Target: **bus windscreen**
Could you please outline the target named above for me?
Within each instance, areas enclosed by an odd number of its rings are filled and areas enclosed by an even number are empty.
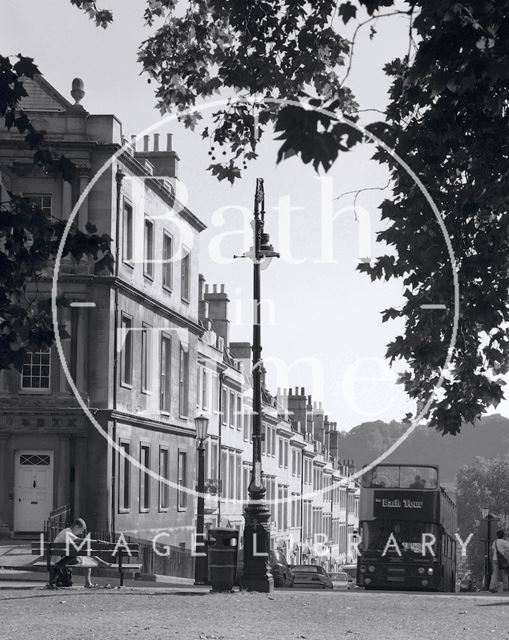
[[[385,553],[389,556],[395,554],[420,556],[430,548],[425,546],[432,541],[439,541],[439,529],[437,525],[429,523],[409,522],[371,521],[362,523],[361,530],[363,555],[368,556],[374,554],[378,556]],[[431,549],[436,545],[432,544]]]
[[[363,479],[363,487],[368,488],[414,489],[427,489],[436,490],[438,486],[438,476],[437,471],[434,467],[418,466],[381,465],[364,474]]]

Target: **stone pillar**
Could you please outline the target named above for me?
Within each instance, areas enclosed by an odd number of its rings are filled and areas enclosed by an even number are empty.
[[[87,373],[88,339],[88,308],[74,308],[75,318],[74,328],[75,334],[72,339],[76,341],[75,348],[76,363],[75,368],[76,374],[75,383],[81,394],[88,394]]]
[[[70,500],[70,437],[67,435],[59,435],[58,440],[58,447],[55,455],[56,471],[55,475],[56,491],[54,494],[56,497],[56,503],[52,508],[57,508],[67,504]]]
[[[89,166],[83,165],[79,167],[79,192],[78,197],[81,195],[88,185],[90,181],[90,175],[91,171]],[[80,208],[77,221],[79,225],[80,229],[84,230],[86,225],[89,220],[89,200],[87,195],[84,201]]]
[[[86,507],[83,513],[89,529],[112,530],[114,517],[112,513],[112,488],[111,449],[102,435],[98,433],[96,429],[89,427],[87,439],[87,466],[85,474],[85,483],[82,487],[82,497],[84,491],[86,496]],[[101,423],[102,428],[112,437],[113,433],[112,423]]]
[[[87,440],[85,436],[77,436],[74,440],[74,455],[73,459],[74,473],[74,493],[72,497],[73,509],[74,517],[81,517],[86,511],[86,490],[87,454]]]
[[[0,370],[0,396],[10,395],[10,391],[9,376],[12,375],[12,372],[7,370]]]
[[[64,179],[62,182],[62,211],[59,219],[67,220],[69,216],[73,206],[72,193],[72,185]]]
[[[55,349],[55,359],[58,363],[59,379],[59,391],[62,393],[68,393],[70,390],[68,383],[59,359],[58,354]],[[70,308],[62,308],[60,312],[60,321],[65,327],[66,332],[70,335],[71,333],[71,327]],[[69,370],[71,370],[71,340],[67,338],[61,341],[63,353]]]
[[[13,468],[9,463],[9,456],[11,455],[10,446],[10,434],[6,433],[0,433],[0,486],[2,490],[0,493],[0,533],[6,533],[13,528],[12,518],[13,510],[13,490],[14,478],[9,477],[9,470]]]

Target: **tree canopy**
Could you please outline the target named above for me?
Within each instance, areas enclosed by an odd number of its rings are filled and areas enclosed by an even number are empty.
[[[440,392],[430,410],[430,424],[445,433],[457,434],[464,422],[474,422],[491,406],[496,406],[503,397],[504,376],[508,370],[509,342],[505,325],[508,319],[508,216],[505,177],[509,169],[507,101],[508,89],[509,1],[468,2],[411,0],[397,4],[391,0],[360,0],[356,2],[267,0],[257,3],[192,2],[183,16],[174,15],[176,2],[150,2],[145,16],[149,24],[164,14],[167,19],[141,47],[139,60],[156,83],[161,108],[186,109],[217,91],[230,91],[247,102],[218,112],[215,130],[201,132],[215,144],[229,147],[232,157],[209,168],[220,178],[240,178],[239,157],[243,162],[255,156],[255,141],[248,139],[254,122],[247,97],[257,98],[259,128],[272,121],[281,141],[278,162],[291,152],[327,171],[340,151],[346,151],[363,138],[343,121],[295,105],[277,108],[270,98],[304,99],[356,121],[358,117],[356,100],[346,85],[354,43],[339,35],[331,25],[336,11],[345,24],[358,19],[358,27],[398,12],[409,15],[409,46],[406,54],[384,66],[392,82],[385,118],[367,126],[412,167],[438,206],[452,243],[460,287],[460,316],[455,349]],[[405,302],[401,308],[384,310],[383,320],[400,317],[405,320],[405,331],[387,346],[389,361],[402,360],[408,368],[400,379],[408,395],[422,403],[434,392],[447,356],[453,323],[454,303],[452,268],[442,232],[419,188],[392,156],[378,148],[373,156],[390,169],[392,194],[381,205],[381,214],[389,227],[377,235],[394,251],[358,268],[374,279],[402,278]],[[422,304],[443,304],[444,310],[422,310]],[[195,127],[197,116],[185,115],[184,124]]]
[[[508,2],[475,2],[463,4],[450,2],[423,3],[413,22],[419,45],[412,60],[395,60],[385,68],[393,80],[386,116],[384,139],[416,172],[437,204],[450,237],[455,256],[460,292],[460,311],[457,341],[441,395],[432,408],[431,423],[446,433],[458,433],[463,422],[474,422],[490,406],[496,406],[503,396],[504,377],[508,370],[509,343],[506,326],[508,318],[508,214],[504,178],[509,168],[506,102],[509,77],[507,61],[509,26]],[[384,317],[403,317],[406,324],[405,333],[389,345],[387,354],[391,360],[402,358],[409,366],[401,381],[410,397],[422,398],[431,393],[447,353],[452,321],[453,295],[451,267],[443,237],[424,198],[410,178],[387,153],[377,152],[374,156],[391,167],[392,195],[382,203],[382,217],[390,222],[389,228],[379,234],[379,238],[395,249],[395,257],[382,256],[372,265],[360,266],[373,278],[402,278],[407,300],[403,308],[386,310]],[[447,310],[422,312],[420,304],[444,303]]]
[[[363,0],[340,2],[333,0],[261,0],[255,3],[236,0],[196,0],[186,3],[175,0],[148,0],[144,19],[154,32],[140,47],[139,59],[155,88],[160,111],[177,110],[185,126],[196,130],[209,142],[212,160],[209,170],[221,180],[236,181],[249,161],[256,159],[259,136],[274,133],[281,142],[277,162],[294,153],[317,169],[329,170],[340,152],[346,152],[364,139],[347,121],[358,122],[361,113],[348,83],[357,31],[369,25],[371,38],[393,14],[408,17],[408,49],[383,69],[392,82],[384,116],[365,125],[410,165],[438,206],[455,254],[461,305],[457,340],[441,391],[429,412],[430,424],[443,433],[457,434],[464,422],[474,422],[491,406],[496,406],[503,396],[504,377],[508,371],[509,341],[506,329],[508,317],[508,216],[505,180],[509,167],[507,98],[509,79],[509,0],[435,0]],[[387,346],[387,358],[407,364],[401,382],[409,396],[422,403],[434,392],[447,356],[452,329],[454,305],[452,269],[444,238],[429,206],[409,175],[396,163],[393,156],[378,148],[373,157],[390,170],[392,194],[381,205],[381,215],[388,225],[378,236],[390,250],[359,269],[373,279],[402,279],[405,302],[401,308],[384,310],[383,319],[403,318],[406,329]],[[199,127],[200,115],[191,108],[214,95],[231,96],[231,102],[214,114],[214,127]],[[103,27],[108,25],[113,16],[90,1],[70,0]],[[296,105],[280,105],[280,100],[295,100],[328,110],[329,115]],[[341,34],[342,25],[355,26],[353,39]],[[423,311],[422,304],[442,304],[444,309]]]

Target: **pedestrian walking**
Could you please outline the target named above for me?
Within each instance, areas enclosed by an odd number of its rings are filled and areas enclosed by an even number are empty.
[[[497,539],[493,542],[491,552],[492,572],[489,590],[493,592],[501,592],[508,589],[509,559],[509,542],[505,537],[505,531],[501,529],[496,532]]]

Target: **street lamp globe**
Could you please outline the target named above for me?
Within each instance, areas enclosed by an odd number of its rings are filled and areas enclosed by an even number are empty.
[[[203,442],[207,437],[208,426],[209,420],[206,416],[200,415],[195,418],[196,436],[199,441]]]
[[[262,233],[262,235],[259,254],[266,258],[280,257],[280,254],[274,250],[274,248],[270,242],[270,238],[268,233]]]

